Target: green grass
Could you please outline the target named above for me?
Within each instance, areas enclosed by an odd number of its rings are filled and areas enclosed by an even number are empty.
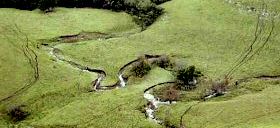
[[[151,85],[171,80],[173,76],[169,72],[156,68],[143,79],[131,80],[126,88],[101,92],[87,93],[91,81],[98,76],[79,71],[66,64],[54,61],[48,54],[44,47],[36,48],[37,40],[42,39],[49,39],[63,35],[76,34],[82,31],[123,34],[130,32],[137,34],[105,40],[98,40],[86,41],[73,44],[62,44],[58,46],[63,52],[65,56],[83,64],[93,67],[103,69],[108,73],[105,83],[115,82],[118,69],[128,62],[143,54],[166,54],[176,56],[180,61],[185,62],[189,65],[194,64],[209,78],[213,79],[223,77],[241,53],[253,38],[256,21],[256,15],[241,13],[221,0],[174,0],[162,5],[166,12],[159,20],[142,33],[137,33],[139,29],[128,14],[95,9],[72,9],[58,8],[56,12],[45,15],[37,11],[23,11],[12,9],[0,9],[0,35],[0,75],[1,85],[0,98],[5,97],[24,85],[31,77],[32,71],[27,61],[19,48],[24,42],[17,37],[11,30],[15,29],[15,24],[34,41],[34,47],[39,57],[40,79],[37,83],[24,92],[0,105],[0,126],[12,125],[42,127],[76,126],[81,127],[162,127],[144,118],[144,114],[137,109],[146,103],[143,97],[143,90]],[[229,94],[222,97],[198,104],[184,117],[184,125],[191,127],[279,127],[279,93],[280,89],[279,82],[268,82],[253,80],[243,84]],[[244,65],[233,75],[234,79],[262,75],[275,75],[280,74],[279,57],[280,53],[279,36],[273,35],[268,45],[250,61]],[[197,102],[184,100],[173,105],[161,107],[157,113],[162,118],[169,117],[173,124],[178,125],[180,116],[189,106]],[[26,109],[32,114],[25,120],[17,124],[11,124],[3,114],[8,107],[17,104],[23,104],[27,105]],[[276,33],[280,30],[279,21],[276,20]],[[11,44],[8,40],[14,42],[15,46]]]
[[[3,17],[1,21],[1,26],[0,30],[2,34],[0,39],[2,43],[1,44],[1,77],[1,87],[7,87],[6,90],[1,90],[1,98],[4,97],[17,88],[23,85],[29,78],[27,74],[31,74],[31,68],[28,64],[27,60],[24,59],[24,56],[20,49],[21,45],[26,41],[19,39],[25,36],[20,34],[18,38],[13,31],[16,25],[25,33],[29,36],[30,40],[35,40],[50,38],[62,35],[71,34],[76,34],[82,31],[94,31],[108,33],[114,33],[129,30],[137,29],[136,25],[132,21],[132,20],[127,14],[121,13],[114,13],[109,11],[89,9],[72,9],[70,12],[70,9],[62,9],[58,8],[56,12],[45,15],[37,11],[22,11],[11,9],[1,9],[0,17]],[[41,55],[44,56],[39,58],[47,59],[50,58],[43,54],[46,54],[42,49],[38,50],[40,56]],[[43,72],[48,65],[40,62]],[[112,22],[117,16],[121,20],[116,20]],[[11,42],[16,45],[17,46],[13,46]]]
[[[267,9],[270,11],[277,12],[279,13],[280,9],[280,1],[276,0],[235,0],[240,2],[241,2],[241,3],[246,5],[248,6],[252,6],[258,9],[262,8],[263,4],[267,5]]]
[[[280,89],[279,85],[269,85],[268,83],[269,87],[263,91],[259,93],[253,93],[240,96],[234,98],[229,100],[223,101],[210,101],[202,102],[192,108],[184,117],[184,125],[193,128],[202,127],[213,128],[220,127],[218,128],[231,127],[241,128],[250,127],[270,127],[274,128],[279,127],[280,123],[276,120],[279,120],[280,112],[278,107],[279,105],[279,97],[277,94]],[[188,102],[186,103],[179,103],[174,105],[162,107],[158,113],[160,117],[164,119],[167,115],[172,123],[176,124],[176,125],[180,124],[180,117],[185,110],[191,105],[195,104],[197,103]]]
[[[177,0],[165,5],[167,13],[161,19],[147,30],[139,34],[134,35],[127,38],[120,38],[103,41],[90,41],[83,43],[80,45],[65,45],[61,46],[65,53],[74,59],[79,60],[86,64],[104,68],[108,72],[110,77],[114,76],[116,72],[123,64],[144,53],[179,55],[185,58],[190,64],[194,64],[201,68],[204,73],[212,77],[221,77],[229,68],[229,66],[233,66],[233,62],[238,58],[240,54],[253,38],[253,33],[256,21],[253,16],[243,15],[233,10],[228,6],[220,2],[190,1],[179,1]],[[280,37],[274,37],[273,41],[270,42],[268,48],[258,55],[235,74],[240,77],[263,74],[275,74],[279,73],[278,68],[279,64],[275,63],[279,58],[275,57],[279,54],[279,49],[277,41]],[[80,50],[84,50],[85,52],[80,53]],[[210,5],[215,4],[215,8]],[[173,9],[174,5],[177,9]],[[105,61],[97,61],[101,59]]]

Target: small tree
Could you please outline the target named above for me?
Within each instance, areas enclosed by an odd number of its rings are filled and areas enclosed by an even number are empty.
[[[185,89],[192,89],[196,87],[197,82],[196,82],[199,77],[203,76],[201,72],[196,70],[195,66],[189,66],[188,68],[184,69],[180,69],[176,72],[177,84],[180,89],[184,88]]]

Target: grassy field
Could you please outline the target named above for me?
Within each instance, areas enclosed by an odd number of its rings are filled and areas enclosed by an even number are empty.
[[[251,6],[256,8],[260,8],[264,5],[268,6],[267,7],[267,10],[275,12],[279,12],[280,10],[280,2],[276,0],[264,0],[266,1],[262,0],[234,0],[240,2],[243,4],[248,5],[246,6]]]
[[[117,71],[125,64],[143,54],[166,54],[178,58],[182,64],[190,65],[195,64],[209,80],[223,77],[253,39],[256,22],[256,15],[252,14],[242,13],[222,0],[173,0],[162,5],[166,12],[151,26],[143,32],[139,32],[140,28],[136,25],[128,14],[95,9],[73,9],[59,8],[53,13],[43,14],[37,10],[33,11],[23,11],[12,9],[0,9],[0,43],[0,82],[0,98],[4,98],[22,86],[32,78],[32,70],[20,49],[24,41],[13,31],[16,26],[32,40],[34,48],[39,57],[40,78],[38,82],[12,99],[0,103],[0,127],[14,126],[25,127],[29,126],[38,127],[163,127],[146,119],[144,114],[139,111],[139,107],[147,103],[143,97],[144,89],[154,84],[171,80],[173,76],[167,71],[156,68],[141,80],[129,81],[127,88],[100,92],[89,93],[90,82],[98,76],[76,70],[66,64],[56,61],[51,57],[43,46],[37,45],[39,39],[49,39],[63,35],[76,34],[82,31],[98,32],[121,35],[125,36],[104,40],[95,40],[85,41],[73,44],[62,44],[58,46],[66,57],[82,64],[97,68],[103,69],[109,74],[104,83],[113,83],[117,77]],[[189,106],[196,104],[184,117],[183,124],[188,127],[196,128],[201,127],[256,127],[279,128],[280,112],[280,98],[278,94],[280,90],[279,80],[273,81],[266,81],[254,79],[243,84],[235,90],[224,96],[206,102],[190,101],[183,101],[173,105],[161,107],[157,113],[160,118],[168,120],[177,127],[180,123],[180,117]],[[279,35],[280,27],[279,20],[275,20],[275,30],[268,45],[248,62],[235,72],[233,79],[265,75],[280,75],[280,39]],[[13,105],[19,105],[23,103],[31,114],[25,121],[14,124],[8,121],[8,117],[4,115],[6,109]],[[124,33],[136,33],[128,36]]]

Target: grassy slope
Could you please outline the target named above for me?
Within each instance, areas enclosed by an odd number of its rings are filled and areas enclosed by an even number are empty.
[[[241,128],[252,127],[279,127],[279,122],[277,121],[280,117],[279,102],[279,97],[277,94],[280,89],[279,82],[273,83],[274,82],[252,81],[245,86],[250,86],[254,88],[257,86],[261,86],[266,89],[256,92],[247,90],[246,94],[236,97],[228,99],[223,97],[216,99],[212,101],[202,102],[195,106],[184,116],[183,121],[184,125],[192,128],[205,127],[213,128],[220,127],[218,128],[231,127]],[[192,105],[197,104],[197,102],[182,102],[175,105],[162,107],[158,113],[160,117],[164,118],[169,117],[167,119],[178,126],[180,123],[180,117],[184,112],[187,109]],[[244,88],[241,89],[243,93],[244,92]]]
[[[263,4],[264,2],[267,6],[267,8],[269,11],[278,12],[280,11],[280,1],[276,0],[235,0],[238,1],[246,5],[251,6],[258,8],[260,8]]]
[[[29,38],[33,40],[55,37],[66,34],[75,34],[81,31],[98,31],[106,33],[112,33],[138,29],[132,21],[131,17],[124,13],[115,13],[108,11],[92,9],[57,9],[57,13],[51,13],[47,15],[42,14],[37,11],[22,11],[11,9],[1,9],[0,15],[2,16],[1,23],[1,43],[1,98],[5,97],[24,85],[26,80],[30,78],[32,74],[31,69],[28,64],[22,53],[19,49],[23,41],[18,39],[10,29],[14,29],[14,24],[17,24],[22,31],[28,34]],[[12,104],[27,104],[34,115],[29,118],[41,118],[46,115],[45,111],[50,109],[59,108],[69,103],[74,100],[74,98],[85,93],[92,79],[97,76],[91,76],[87,73],[81,72],[74,70],[69,66],[54,62],[41,47],[37,52],[39,56],[40,68],[40,73],[41,77],[38,83],[37,83],[21,96],[6,103],[1,105],[1,111]],[[16,44],[16,48],[9,42],[6,40],[10,40]],[[4,120],[0,120],[2,125]]]
[[[212,77],[219,77],[225,73],[240,54],[253,38],[253,33],[255,25],[255,17],[239,13],[234,9],[220,1],[215,2],[211,1],[184,1],[176,0],[169,3],[164,6],[166,8],[167,14],[161,17],[157,23],[156,23],[147,30],[139,34],[125,38],[112,39],[105,41],[89,41],[80,45],[64,45],[63,50],[64,48],[66,54],[77,60],[81,60],[84,64],[92,65],[103,68],[109,72],[110,77],[114,77],[117,70],[126,62],[144,53],[167,54],[182,56],[191,63],[198,65],[206,74]],[[278,59],[279,51],[278,37],[274,37],[270,43],[269,48],[257,56],[249,63],[236,73],[236,77],[240,77],[264,74],[279,74],[280,71],[278,70],[279,64],[275,63]],[[80,50],[84,50],[89,52],[79,53]],[[279,26],[278,28],[274,31],[279,31]]]
[[[239,13],[221,0],[196,1],[174,0],[162,6],[168,11],[160,20],[144,32],[132,36],[100,41],[91,41],[83,42],[78,45],[60,45],[66,55],[85,64],[105,69],[109,73],[108,82],[112,82],[119,67],[143,53],[166,54],[181,56],[192,64],[196,64],[210,79],[222,76],[226,70],[234,61],[247,44],[245,43],[252,39],[252,33],[255,23],[255,17]],[[142,92],[144,88],[155,83],[166,81],[171,78],[170,74],[158,69],[154,70],[144,81],[135,83],[125,89],[96,93],[85,93],[90,81],[94,76],[74,70],[67,65],[53,62],[46,54],[44,50],[39,49],[41,78],[39,82],[22,95],[0,106],[3,110],[5,106],[16,103],[21,104],[26,104],[32,115],[20,125],[26,125],[41,126],[76,125],[83,127],[131,127],[135,126],[150,127],[159,126],[146,120],[143,114],[136,110],[138,104],[142,105],[146,102],[142,99]],[[5,19],[0,21],[3,26],[10,26],[15,23],[27,33],[33,39],[49,38],[61,35],[78,33],[83,30],[92,31],[98,31],[110,33],[134,29],[135,26],[127,15],[120,13],[112,13],[108,11],[84,9],[60,9],[55,13],[44,16],[36,11],[31,12],[8,9],[1,9],[0,15]],[[276,121],[279,117],[279,98],[276,94],[280,87],[275,84],[270,86],[265,90],[259,93],[251,93],[226,101],[216,101],[203,103],[195,107],[185,118],[184,123],[188,126],[196,127],[211,122],[208,126],[212,127],[233,125],[237,127],[244,127],[248,125],[258,127],[274,125],[279,126]],[[274,37],[267,50],[256,57],[235,74],[236,78],[254,75],[267,74],[279,74],[279,55],[280,47],[278,43],[280,37]],[[26,73],[30,73],[27,63],[23,56],[7,43],[1,43],[2,51],[14,53],[7,56],[1,53],[1,59],[6,58],[7,62],[1,64],[1,78],[7,78],[4,84],[14,80],[15,85],[1,84],[1,88],[10,88],[9,94],[15,88],[20,86]],[[180,116],[190,103],[183,103],[171,106],[172,110],[168,107],[164,107],[158,114],[162,117],[166,116],[164,110],[169,110],[171,119],[177,124]],[[10,72],[6,74],[11,76],[2,75],[10,70],[16,70],[8,65],[18,65],[19,69],[16,80]],[[218,118],[213,118],[221,109],[225,109]],[[14,56],[18,57],[18,63],[13,60]],[[0,124],[4,125],[5,121],[0,119]],[[5,29],[1,28],[1,32],[8,33]],[[27,20],[27,16],[37,20]],[[1,41],[5,42],[5,38],[1,36]],[[248,120],[249,124],[241,123]],[[234,106],[240,104],[240,108]],[[264,82],[263,84],[270,85]]]
[[[1,98],[5,97],[9,93],[18,87],[23,85],[24,81],[28,80],[29,76],[25,75],[27,74],[31,75],[30,67],[25,59],[21,59],[25,57],[20,50],[21,45],[25,43],[24,41],[19,39],[12,31],[12,29],[15,29],[15,24],[33,40],[50,38],[62,35],[69,34],[76,34],[82,31],[98,31],[108,33],[123,32],[121,31],[131,30],[136,27],[131,21],[130,17],[126,14],[122,13],[116,14],[109,11],[86,9],[72,9],[71,11],[68,9],[57,9],[57,13],[51,13],[47,15],[43,15],[37,11],[29,12],[31,11],[22,11],[11,9],[1,9],[0,16],[2,18],[0,22],[1,26],[0,31],[2,33],[0,38],[1,42],[1,75],[4,75],[1,78],[1,87],[7,87],[7,90],[1,90]],[[11,44],[8,40],[13,41],[16,47]],[[23,37],[23,34],[18,36]],[[121,20],[115,20],[116,18]],[[40,52],[40,54],[44,52]]]

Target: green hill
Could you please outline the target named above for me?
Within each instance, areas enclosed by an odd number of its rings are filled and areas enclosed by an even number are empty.
[[[70,65],[53,57],[49,46],[40,45],[46,43],[60,49],[61,54],[67,59],[74,61],[80,64],[104,70],[107,74],[104,84],[114,83],[117,79],[118,70],[127,63],[144,54],[165,54],[173,57],[180,64],[185,66],[194,65],[201,70],[206,78],[214,80],[218,78],[223,78],[254,39],[258,14],[239,10],[238,6],[234,6],[223,0],[173,0],[160,5],[166,12],[158,18],[156,22],[143,31],[134,21],[130,15],[123,12],[113,12],[109,10],[82,8],[56,8],[55,12],[44,14],[38,10],[28,11],[4,8],[0,8],[0,61],[0,100],[12,95],[12,97],[0,102],[0,127],[95,127],[121,127],[165,127],[147,119],[140,110],[147,102],[143,97],[143,90],[157,83],[169,81],[175,79],[171,72],[156,67],[146,76],[140,79],[130,79],[126,87],[112,90],[93,92],[89,92],[92,80],[96,79],[98,75],[77,69]],[[280,78],[266,79],[252,78],[260,76],[280,76],[280,38],[279,34],[280,28],[279,16],[274,18],[274,30],[267,44],[248,61],[234,72],[232,76],[232,82],[239,79],[251,78],[247,81],[241,83],[223,96],[204,101],[196,99],[188,99],[190,95],[197,92],[183,91],[183,98],[175,104],[161,106],[156,113],[159,118],[170,122],[170,124],[179,127],[181,122],[183,126],[194,128],[205,127],[210,128],[223,127],[251,127],[258,128],[262,127],[273,128],[280,127],[280,94]],[[62,43],[58,45],[49,40],[62,36],[78,34],[82,32],[104,33],[113,36],[107,39],[98,39],[94,38],[71,43]],[[12,122],[6,114],[8,109],[18,105],[25,105],[24,109],[30,113],[26,119],[17,123]],[[269,17],[264,22],[265,26],[259,43],[254,44],[253,51],[262,46],[272,26]],[[30,84],[34,79],[35,56],[32,51],[36,53],[38,59],[39,79],[34,84]],[[267,5],[272,8],[278,7],[279,2],[270,0]],[[259,6],[259,3],[242,0],[242,3]],[[183,114],[191,105],[192,107],[183,117],[180,123],[180,119]],[[26,49],[26,42],[30,45],[26,52],[27,56],[22,49]],[[31,63],[29,58],[33,59]]]

